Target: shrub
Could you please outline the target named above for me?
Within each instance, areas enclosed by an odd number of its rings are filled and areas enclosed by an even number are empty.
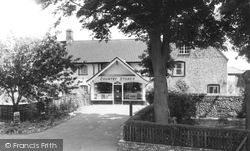
[[[188,84],[183,80],[180,79],[176,82],[175,87],[176,87],[178,92],[183,93],[187,93],[189,88]]]
[[[169,102],[170,116],[172,117],[176,117],[177,122],[181,122],[180,121],[185,119],[189,119],[193,117],[196,117],[196,103],[199,99],[200,101],[200,96],[202,96],[202,94],[200,95],[194,95],[177,92],[172,92],[174,91],[170,92],[169,93]],[[153,91],[149,91],[148,93],[147,91],[147,99],[148,103],[152,104],[153,103],[154,95]]]
[[[149,104],[152,104],[154,100],[154,91],[147,91],[146,94],[146,99]]]
[[[170,111],[170,116],[172,117],[176,117],[176,119],[178,123],[182,121],[183,120],[189,119],[196,116],[196,100],[191,96],[193,95],[181,93],[175,92],[171,92],[170,95],[169,105]]]

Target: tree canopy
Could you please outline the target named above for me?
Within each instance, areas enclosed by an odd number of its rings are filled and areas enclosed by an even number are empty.
[[[67,92],[70,88],[70,86],[73,82],[75,78],[69,77],[75,70],[72,57],[68,55],[66,51],[65,44],[59,43],[54,36],[47,36],[41,40],[40,39],[24,38],[12,38],[9,43],[5,42],[1,42],[0,49],[0,86],[8,95],[11,99],[14,106],[19,104],[22,98],[30,99],[34,99],[38,100],[44,97],[52,97],[56,94],[52,94],[51,91],[60,89]]]
[[[222,25],[225,27],[226,35],[228,38],[233,47],[232,48],[236,51],[238,51],[240,56],[245,56],[248,62],[250,62],[250,4],[249,0],[228,0],[227,3],[222,3],[222,5],[220,8],[221,20],[224,24]]]
[[[169,110],[168,109],[168,94],[166,78],[166,64],[169,62],[171,50],[170,45],[175,44],[179,48],[184,45],[192,48],[197,47],[202,48],[206,48],[209,46],[222,49],[227,49],[223,44],[229,39],[238,47],[244,45],[247,40],[242,44],[240,39],[243,39],[239,36],[234,37],[236,32],[241,33],[241,28],[245,34],[243,23],[245,21],[240,14],[246,14],[248,5],[247,4],[246,9],[240,10],[241,8],[245,8],[245,2],[248,0],[231,0],[227,1],[223,0],[64,0],[60,1],[56,0],[35,0],[45,8],[54,4],[57,6],[54,13],[64,16],[76,15],[80,20],[82,27],[92,30],[95,38],[102,40],[109,40],[111,35],[110,27],[115,26],[127,35],[135,35],[139,39],[143,39],[149,42],[150,46],[149,52],[149,56],[152,63],[154,78],[154,109],[156,122],[163,123],[168,123]],[[240,52],[245,54],[242,48]]]

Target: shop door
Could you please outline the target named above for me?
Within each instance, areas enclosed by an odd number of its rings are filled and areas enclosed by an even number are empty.
[[[122,104],[122,86],[120,85],[114,85],[114,104]]]

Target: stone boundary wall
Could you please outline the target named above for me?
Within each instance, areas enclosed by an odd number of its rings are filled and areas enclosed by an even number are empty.
[[[199,148],[183,147],[177,146],[173,146],[157,144],[153,144],[137,142],[130,142],[122,140],[121,139],[118,143],[118,151],[222,151],[220,150],[205,149]]]
[[[233,118],[237,117],[240,113],[244,112],[243,106],[244,98],[243,96],[211,96],[207,95],[205,96],[200,98],[196,103],[196,117],[199,118]]]

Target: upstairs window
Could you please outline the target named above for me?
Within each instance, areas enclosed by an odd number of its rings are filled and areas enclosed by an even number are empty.
[[[185,62],[181,62],[179,61],[175,63],[175,66],[173,70],[173,74],[171,75],[176,76],[185,76]]]
[[[207,93],[212,94],[216,94],[220,93],[220,86],[217,84],[209,84],[207,87]]]
[[[179,51],[179,54],[189,54],[190,52],[190,47],[184,46],[182,46]]]
[[[102,63],[101,65],[101,69],[105,68],[108,64],[109,63]]]
[[[84,65],[78,68],[78,75],[87,75],[88,73],[88,69],[86,65]]]

